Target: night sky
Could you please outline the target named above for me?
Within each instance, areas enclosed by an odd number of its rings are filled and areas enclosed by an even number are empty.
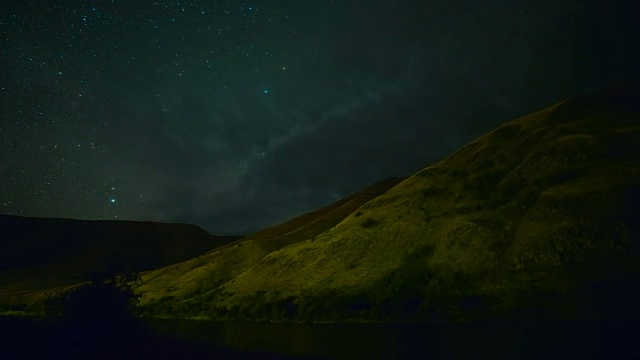
[[[466,143],[503,122],[527,114],[582,91],[596,89],[638,73],[640,29],[634,23],[640,10],[632,1],[352,0],[157,1],[127,0],[57,0],[44,1],[10,0],[0,3],[0,213],[42,217],[145,220],[194,223],[215,234],[246,234],[330,203],[386,177],[409,175],[439,160]]]

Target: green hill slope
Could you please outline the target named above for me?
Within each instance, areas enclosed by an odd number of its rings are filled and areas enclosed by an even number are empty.
[[[174,316],[180,314],[191,316],[189,309],[207,306],[203,304],[193,306],[192,301],[206,301],[210,296],[211,291],[249,270],[271,253],[286,246],[310,239],[328,230],[337,224],[363,204],[388,190],[404,179],[392,178],[377,183],[357,193],[330,205],[310,213],[304,214],[279,225],[261,231],[221,247],[214,249],[203,255],[185,262],[142,274],[143,284],[137,289],[145,295],[142,301],[155,316]]]
[[[160,313],[219,319],[328,321],[345,320],[434,320],[612,318],[638,317],[640,294],[640,202],[640,88],[633,86],[575,97],[534,114],[507,123],[356,208],[343,221],[319,234],[305,234],[283,243],[293,245],[265,250],[258,239],[237,244],[234,248],[209,254],[180,276],[167,276],[176,269],[159,270],[140,291],[148,291],[154,302],[173,296]]]

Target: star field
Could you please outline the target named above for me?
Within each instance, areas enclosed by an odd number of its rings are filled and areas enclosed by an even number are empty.
[[[133,197],[130,191],[115,190],[123,182],[114,167],[127,156],[125,149],[134,144],[118,145],[118,132],[143,116],[132,111],[139,103],[147,112],[153,109],[171,114],[180,109],[183,101],[181,88],[190,86],[191,82],[210,83],[206,88],[196,89],[195,94],[213,99],[224,99],[235,91],[270,93],[265,86],[275,75],[273,69],[286,70],[270,50],[272,38],[282,35],[289,15],[276,9],[241,2],[183,3],[179,1],[130,4],[113,1],[71,3],[59,1],[52,4],[23,4],[5,10],[2,23],[4,39],[3,63],[12,70],[1,86],[4,112],[2,134],[3,206],[8,212],[89,218],[116,218],[122,209],[116,207],[115,195],[124,199]],[[141,139],[132,139],[140,150],[145,145]],[[251,67],[252,71],[239,73],[237,67]],[[135,161],[127,164],[139,169],[141,164]],[[135,200],[145,197],[142,188]]]
[[[469,1],[296,0],[212,1],[53,1],[6,1],[0,9],[0,212],[28,216],[192,222],[213,233],[246,233],[327,204],[382,178],[412,174],[500,123],[538,109],[567,96],[636,74],[637,51],[630,43],[639,31],[630,15],[638,5],[621,1],[615,6],[588,6],[572,0],[556,2],[551,14],[545,1],[489,1],[482,5]]]

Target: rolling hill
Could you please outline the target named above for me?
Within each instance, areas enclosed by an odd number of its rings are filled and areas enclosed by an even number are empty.
[[[177,308],[185,306],[190,307],[190,303],[181,302],[185,299],[194,299],[246,272],[256,265],[270,253],[296,243],[310,239],[330,229],[352,213],[363,204],[385,192],[405,179],[403,178],[390,178],[372,185],[359,192],[330,205],[309,213],[301,215],[279,225],[258,232],[229,244],[214,249],[199,257],[161,269],[142,274],[143,284],[136,290],[145,294],[142,302],[152,316],[173,317],[177,312]]]
[[[488,319],[589,319],[640,318],[637,305],[640,295],[640,86],[630,85],[577,96],[530,115],[506,123],[445,158],[391,187],[350,198],[309,216],[311,223],[302,217],[215,250],[195,259],[144,274],[140,288],[149,315],[163,317],[282,321],[479,320]]]
[[[188,259],[201,254],[215,247],[226,244],[239,238],[235,236],[213,236],[193,225],[126,221],[87,221],[63,219],[47,219],[0,215],[0,268],[5,271],[0,271],[0,304],[13,307],[33,303],[44,290],[69,285],[88,280],[90,275],[97,272],[114,274],[133,273],[162,267]]]

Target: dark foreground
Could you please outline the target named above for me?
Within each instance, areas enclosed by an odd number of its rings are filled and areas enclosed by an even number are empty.
[[[205,343],[161,335],[148,325],[135,322],[117,324],[106,322],[102,323],[54,320],[43,318],[11,317],[0,317],[0,331],[1,337],[0,358],[6,359],[33,358],[39,356],[53,357],[59,359],[176,359],[196,357],[200,359],[241,358],[282,358],[274,354],[266,354],[255,351],[240,351]]]
[[[637,323],[628,322],[521,322],[446,324],[281,324],[221,323],[198,321],[159,321],[145,325],[133,322],[116,327],[103,324],[54,321],[45,319],[0,317],[1,348],[2,358],[29,358],[43,356],[65,359],[141,359],[224,358],[254,358],[258,359],[303,358],[328,359],[388,359],[392,358],[461,359],[550,359],[554,358],[605,359],[640,358]]]

